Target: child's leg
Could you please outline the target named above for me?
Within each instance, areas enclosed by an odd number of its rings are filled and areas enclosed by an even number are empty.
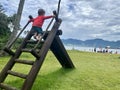
[[[40,40],[42,37],[42,32],[43,34],[42,29],[43,28],[38,28],[38,33],[37,40]]]
[[[33,36],[34,38],[35,40],[37,36],[37,32],[35,32]]]
[[[42,34],[39,33],[36,38],[38,40],[40,40],[42,38]]]
[[[38,27],[33,26],[32,29],[32,33],[35,40],[38,34],[37,29],[37,28]]]

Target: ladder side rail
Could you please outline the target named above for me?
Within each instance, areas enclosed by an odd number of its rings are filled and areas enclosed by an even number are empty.
[[[7,48],[11,48],[12,46],[16,41],[25,29],[29,24],[31,22],[27,22],[27,23],[19,33],[16,38],[12,40],[12,41],[8,46]]]
[[[35,50],[40,43],[42,39],[45,35],[48,30],[54,19],[55,18],[56,22],[60,21],[59,20],[58,17],[59,9],[57,14],[56,10],[55,12],[54,10],[53,13],[55,16],[56,17],[53,17],[50,22],[46,29],[41,38],[35,46],[33,50]],[[59,8],[60,3],[60,1],[58,6]]]
[[[25,47],[27,45],[26,41],[32,37],[31,32],[32,32],[32,28],[30,32],[29,32],[24,40],[21,45],[16,51],[14,56],[12,56],[10,60],[8,62],[3,69],[0,74],[0,83],[2,83],[4,81],[8,74],[7,71],[10,70],[11,70],[11,69],[15,63],[15,59],[19,58],[19,57],[21,53],[21,49]]]
[[[16,41],[19,37],[29,24],[31,22],[29,21],[28,21],[21,31],[19,33],[16,38],[12,40],[12,42],[5,48],[11,48],[12,46]],[[33,18],[30,14],[29,19],[33,19]]]
[[[8,46],[5,46],[5,48],[3,50],[9,54],[12,55],[16,54],[10,49],[19,37],[28,25],[29,23],[28,21],[27,23],[20,32],[17,36],[17,37],[12,40]]]
[[[40,69],[42,65],[46,55],[47,55],[47,53],[52,43],[52,41],[53,41],[59,27],[62,21],[63,20],[59,19],[59,22],[55,22],[50,33],[46,39],[43,45],[39,54],[40,56],[39,60],[36,60],[36,61],[33,65],[28,75],[28,76],[25,81],[22,87],[22,90],[31,90],[33,84]]]
[[[46,34],[53,21],[55,19],[53,18],[52,18],[46,29],[43,33],[43,34],[41,38],[37,43],[33,49],[34,50],[37,48],[40,43],[42,39]]]

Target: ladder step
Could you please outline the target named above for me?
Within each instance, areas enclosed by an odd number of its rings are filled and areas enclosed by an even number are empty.
[[[38,51],[30,49],[22,49],[22,52],[28,52],[35,56],[36,58],[40,58],[40,57],[37,52],[38,52]]]
[[[38,51],[32,50],[31,53],[33,55],[37,58],[41,58],[40,57],[37,52]]]
[[[15,62],[24,64],[33,65],[34,63],[34,61],[24,60],[22,60],[16,59]]]
[[[12,50],[6,47],[7,48],[2,49],[9,54],[14,56],[15,54]]]
[[[30,52],[30,54],[32,50],[30,49],[22,49],[22,52]]]
[[[25,79],[27,78],[27,75],[19,73],[12,71],[8,70],[7,73],[11,75],[19,77]]]
[[[28,40],[27,39],[27,43],[34,44],[35,44],[39,41]]]
[[[39,41],[27,40],[27,43],[33,44],[37,44],[38,42]],[[40,42],[41,44],[44,43],[44,40],[41,40]]]
[[[0,83],[0,87],[5,90],[18,90],[20,89],[16,89],[15,87],[12,87],[6,84],[2,83]],[[1,89],[0,88],[0,90],[1,90]]]

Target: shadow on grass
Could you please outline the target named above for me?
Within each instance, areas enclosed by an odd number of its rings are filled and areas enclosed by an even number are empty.
[[[58,87],[59,89],[60,84],[63,84],[61,83],[65,81],[64,80],[68,77],[66,76],[70,75],[70,72],[71,74],[73,70],[76,70],[74,69],[67,69],[61,68],[53,72],[49,73],[45,75],[39,75],[36,80],[35,82],[32,90],[48,90],[50,87],[52,89],[53,88],[57,90]]]
[[[45,74],[41,75],[39,72],[40,75],[38,75],[34,83],[32,90],[48,90],[50,88],[55,88],[53,89],[57,88],[55,89],[59,88],[60,83],[61,83],[68,77],[66,76],[71,74],[68,74],[75,70],[76,69],[67,69],[61,68],[53,72],[50,72],[50,73],[43,75]],[[13,86],[19,89],[21,88],[23,81],[23,79],[16,79],[18,80],[8,81],[6,82],[8,85]]]
[[[117,58],[120,59],[120,56]]]

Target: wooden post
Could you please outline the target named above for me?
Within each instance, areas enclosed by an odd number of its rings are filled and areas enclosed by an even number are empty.
[[[14,29],[10,37],[9,38],[8,42],[7,42],[5,47],[11,46],[8,44],[11,44],[11,41],[12,43],[14,39],[15,39],[18,32],[18,29],[20,22],[23,9],[25,0],[20,0],[18,8],[16,17],[15,18],[14,25]]]

